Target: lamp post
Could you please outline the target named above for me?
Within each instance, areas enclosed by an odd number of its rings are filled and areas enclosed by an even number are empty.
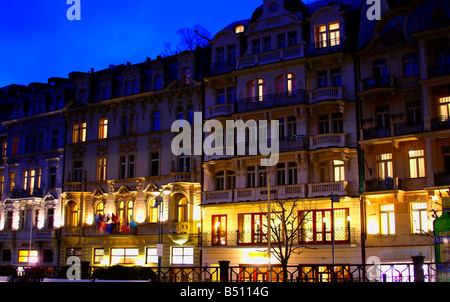
[[[162,189],[158,189],[156,186],[156,189],[152,191],[152,193],[155,198],[155,202],[153,206],[158,208],[158,242],[157,246],[158,266],[158,275],[159,281],[161,278],[161,268],[163,252],[163,244],[162,233],[163,235],[162,228],[162,223],[164,204],[164,198],[161,196],[170,194],[170,189],[166,188]]]
[[[268,216],[267,220],[268,227],[267,229],[268,239],[268,282],[271,282],[272,278],[271,257],[271,211],[270,190],[270,174],[268,170],[267,172],[267,193],[268,201],[267,199],[268,207]]]

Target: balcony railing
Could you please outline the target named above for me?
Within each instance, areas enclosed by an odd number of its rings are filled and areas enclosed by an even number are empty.
[[[363,139],[365,140],[378,138],[391,137],[391,128],[380,128],[372,127],[374,128],[363,129]]]
[[[431,120],[431,129],[434,131],[445,130],[449,130],[450,128],[450,118],[449,120],[447,116],[440,116],[440,117],[432,119]]]
[[[263,96],[240,99],[236,102],[236,108],[235,112],[247,112],[251,111],[269,109],[279,107],[301,104],[307,104],[307,95],[305,91],[301,89],[288,92],[264,95]]]
[[[258,246],[267,245],[267,234],[251,231],[241,231],[237,230],[217,233],[209,232],[201,232],[200,235],[199,246],[205,247],[236,246]],[[299,230],[298,234],[294,240],[294,244],[302,245],[306,244],[311,245],[315,245],[332,244],[331,229],[310,229],[304,228]],[[358,243],[358,237],[356,233],[356,228],[346,227],[334,227],[334,236],[335,244],[341,244]]]
[[[211,64],[211,74],[214,75],[226,73],[233,71],[236,67],[236,59],[232,59],[232,60],[221,61],[217,62]]]
[[[389,177],[385,179],[382,179],[365,180],[365,191],[369,192],[376,191],[397,190],[399,189],[399,181],[398,177],[394,177],[394,178]]]
[[[230,103],[232,104],[217,104],[213,106],[209,107],[209,118],[222,115],[228,115],[233,113],[235,104]]]
[[[407,135],[411,134],[420,133],[424,131],[424,126],[423,122],[419,121],[419,122],[412,124],[414,123],[409,123],[407,122],[394,124],[394,135],[396,136]]]
[[[346,141],[347,133],[328,133],[326,134],[321,134],[314,136],[310,137],[310,144],[309,142],[310,149],[322,148],[329,147],[345,147],[346,145]]]
[[[43,189],[41,188],[32,188],[24,189],[19,187],[15,187],[9,194],[10,198],[23,198],[34,197],[38,197],[42,198],[43,196]]]
[[[313,183],[309,183],[308,186],[308,196],[311,197],[323,196],[340,195],[347,195],[347,191],[348,183],[347,181],[338,181],[336,182],[329,182]]]
[[[384,76],[374,77],[364,79],[362,82],[362,86],[363,90],[368,90],[378,88],[390,88],[395,87],[395,80],[394,76],[388,75]]]
[[[326,54],[338,52],[345,51],[346,47],[346,42],[344,38],[340,37],[339,38],[335,38],[319,41],[312,43],[309,44],[308,49],[308,56],[313,56]]]
[[[311,92],[310,93],[310,103],[318,102],[319,101],[332,99],[333,100],[338,100],[343,98],[343,87],[339,86],[341,87],[323,87],[316,89]]]
[[[239,64],[239,68],[242,68],[252,66],[259,64],[265,64],[279,61],[281,59],[285,60],[297,58],[304,56],[304,49],[303,45],[297,45],[291,47],[279,49],[262,53],[253,54],[241,57],[238,60]]]
[[[429,78],[441,76],[450,75],[450,64],[445,64],[447,65],[440,65],[432,66],[428,68],[428,76]]]
[[[448,174],[444,172],[440,173],[436,173],[434,174],[434,178],[435,186],[445,186],[450,185],[450,174]]]

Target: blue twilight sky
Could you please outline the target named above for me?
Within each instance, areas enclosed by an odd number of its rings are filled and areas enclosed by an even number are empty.
[[[128,61],[133,64],[145,61],[146,57],[154,59],[163,52],[165,42],[171,42],[174,49],[178,41],[177,29],[189,27],[199,24],[206,28],[213,36],[232,22],[250,18],[254,10],[263,3],[263,0],[199,0],[195,1],[169,0],[81,0],[81,20],[68,21],[66,14],[71,5],[66,4],[66,0],[0,0],[0,87],[15,84],[27,85],[32,82],[46,82],[49,77],[68,77],[69,72],[76,71],[87,72],[91,67],[97,70],[106,68],[111,64],[119,65]]]

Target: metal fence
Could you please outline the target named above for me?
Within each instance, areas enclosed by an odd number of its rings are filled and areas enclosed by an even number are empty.
[[[322,265],[312,264],[306,265],[288,266],[286,270],[279,266],[273,266],[270,274],[267,266],[251,266],[247,265],[235,266],[181,267],[165,267],[159,268],[151,267],[157,277],[151,281],[170,282],[290,282],[419,282],[450,282],[450,263],[425,263],[419,267],[409,263],[391,263],[389,264],[370,264],[356,265],[350,264]],[[8,267],[10,282],[40,282],[45,278],[66,278],[65,273],[68,267]],[[92,274],[98,267],[84,267],[82,274],[82,279],[91,279]],[[1,270],[3,275],[6,270]]]

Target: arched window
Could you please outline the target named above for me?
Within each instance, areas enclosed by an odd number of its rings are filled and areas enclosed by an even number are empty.
[[[130,219],[133,215],[133,208],[134,204],[132,200],[131,200],[127,202],[125,201],[120,201],[119,205],[118,214],[121,223],[124,223],[129,222],[132,220]]]
[[[247,83],[247,97],[251,102],[255,102],[257,98],[258,101],[263,101],[264,97],[266,93],[266,83],[264,79],[260,78],[259,77],[256,81],[252,80]]]
[[[252,80],[247,83],[247,97],[250,101],[254,102],[254,98],[256,97],[255,82],[256,81]]]
[[[178,202],[177,208],[178,218],[178,222],[188,222],[188,206],[187,199],[186,197],[182,197]]]
[[[95,214],[99,215],[103,215],[104,213],[104,206],[103,202],[100,202],[96,205],[95,210]]]
[[[70,226],[78,226],[79,218],[79,208],[77,203],[73,201],[69,201],[68,205],[67,220],[67,225]]]

